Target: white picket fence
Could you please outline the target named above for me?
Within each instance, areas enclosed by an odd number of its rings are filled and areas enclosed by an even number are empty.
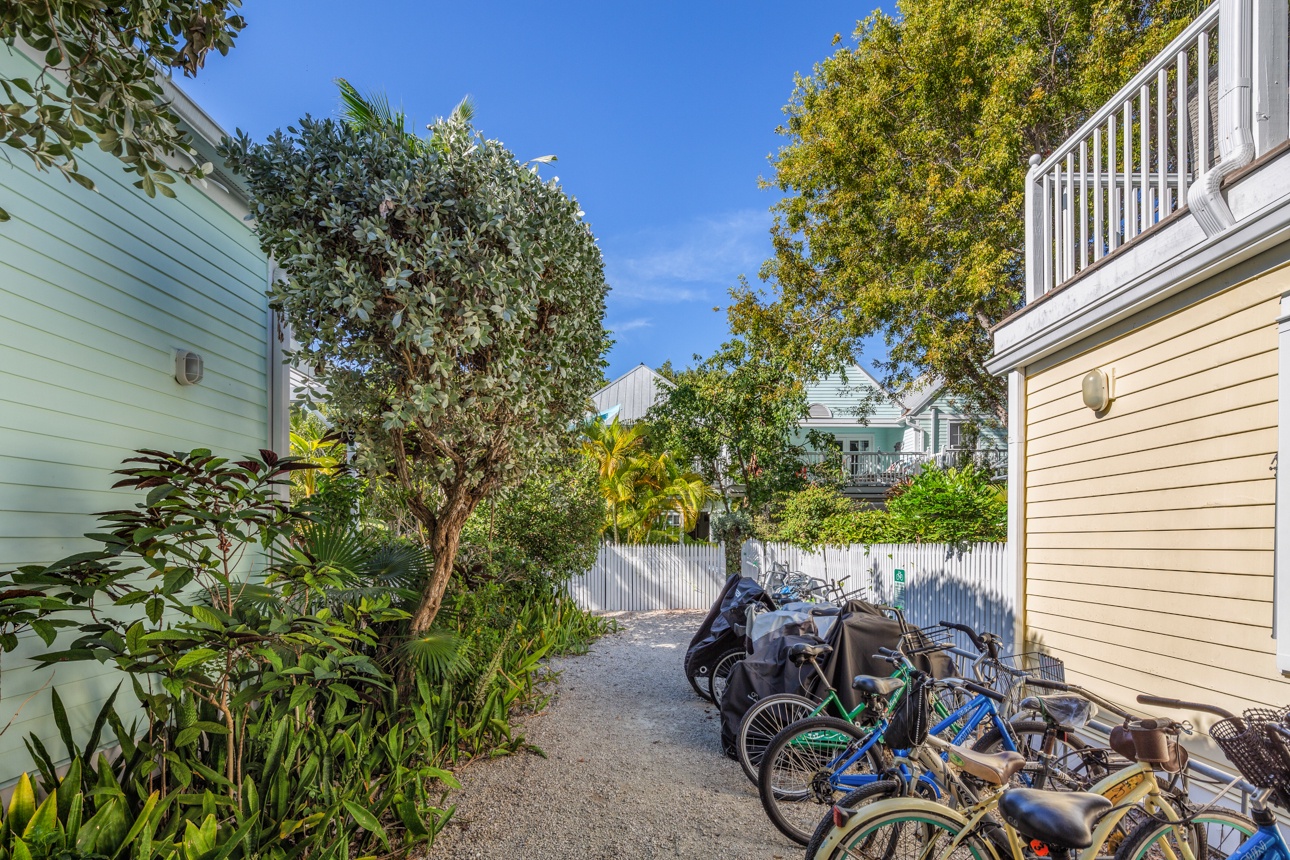
[[[749,541],[744,544],[741,555],[744,576],[758,577],[776,563],[827,581],[843,580],[847,591],[862,590],[865,598],[873,602],[902,605],[907,619],[918,626],[931,626],[942,620],[966,624],[978,630],[994,632],[1011,642],[1017,610],[1016,587],[1007,569],[1007,545],[1002,543],[981,543],[959,548],[942,544],[897,544],[857,545],[806,552],[787,544]],[[897,571],[903,571],[903,586],[895,580]]]
[[[717,598],[726,580],[724,545],[630,545],[605,543],[601,545],[594,567],[584,575],[572,578],[568,591],[582,608],[593,611],[639,611],[669,609],[708,609]]]

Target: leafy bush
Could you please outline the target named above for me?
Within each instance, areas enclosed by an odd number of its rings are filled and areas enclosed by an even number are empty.
[[[989,473],[971,464],[959,468],[924,467],[917,476],[898,484],[888,495],[886,510],[858,508],[835,488],[817,485],[784,498],[775,517],[760,530],[766,539],[787,542],[809,551],[825,546],[884,543],[946,543],[959,544],[1007,540],[1006,488],[991,482]]]
[[[0,617],[0,648],[14,650],[19,630],[32,629],[51,645],[60,628],[75,628],[73,642],[40,658],[45,662],[92,659],[112,662],[124,671],[143,708],[143,725],[124,726],[109,699],[85,744],[76,745],[56,690],[53,694],[54,718],[71,766],[60,780],[55,756],[34,736],[28,741],[42,789],[57,800],[33,807],[24,792],[0,837],[0,859],[84,852],[113,857],[230,857],[337,857],[381,853],[431,840],[452,812],[442,808],[444,793],[457,784],[443,766],[462,757],[514,750],[523,744],[509,723],[516,710],[542,704],[543,655],[579,650],[606,628],[553,587],[530,580],[453,593],[447,625],[405,642],[406,621],[433,564],[421,546],[385,541],[341,525],[311,523],[282,499],[288,476],[302,464],[267,452],[234,463],[199,449],[183,455],[146,451],[128,461],[119,484],[148,493],[133,509],[103,513],[98,550],[1,576]],[[97,752],[108,725],[122,753],[110,761]]]
[[[595,469],[582,457],[571,452],[550,463],[541,473],[529,476],[516,487],[501,491],[474,512],[463,530],[457,565],[471,583],[483,580],[521,580],[542,586],[552,580],[562,581],[591,569],[595,559],[604,516],[604,504],[599,495]]]
[[[958,468],[926,467],[913,479],[897,487],[887,501],[887,511],[896,530],[911,537],[915,542],[960,543],[1004,541],[1007,537],[1007,512],[1006,487],[991,482],[989,473],[974,465],[968,464]]]

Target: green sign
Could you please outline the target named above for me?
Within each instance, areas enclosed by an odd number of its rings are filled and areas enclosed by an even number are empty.
[[[898,583],[904,583],[906,580],[906,575],[904,569],[894,569],[894,581]]]
[[[903,569],[895,569],[893,572],[893,605],[900,609],[904,609],[904,603],[903,599],[906,586],[906,571]]]

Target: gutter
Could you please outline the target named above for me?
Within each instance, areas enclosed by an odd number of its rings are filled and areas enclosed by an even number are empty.
[[[1219,161],[1198,177],[1188,191],[1187,207],[1208,238],[1234,227],[1236,220],[1221,192],[1222,181],[1229,175],[1252,161],[1256,152],[1252,126],[1253,0],[1220,0],[1218,131],[1224,136],[1219,139]],[[1208,141],[1200,141],[1201,145],[1208,146]]]

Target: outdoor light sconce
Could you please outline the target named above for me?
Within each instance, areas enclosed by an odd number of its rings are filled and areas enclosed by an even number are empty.
[[[1114,397],[1113,386],[1113,373],[1105,370],[1095,369],[1083,377],[1082,384],[1082,398],[1085,405],[1096,413],[1102,413],[1108,408]]]
[[[200,354],[184,349],[176,349],[174,355],[175,368],[174,377],[181,386],[187,386],[196,385],[201,382],[204,374],[204,362]]]

